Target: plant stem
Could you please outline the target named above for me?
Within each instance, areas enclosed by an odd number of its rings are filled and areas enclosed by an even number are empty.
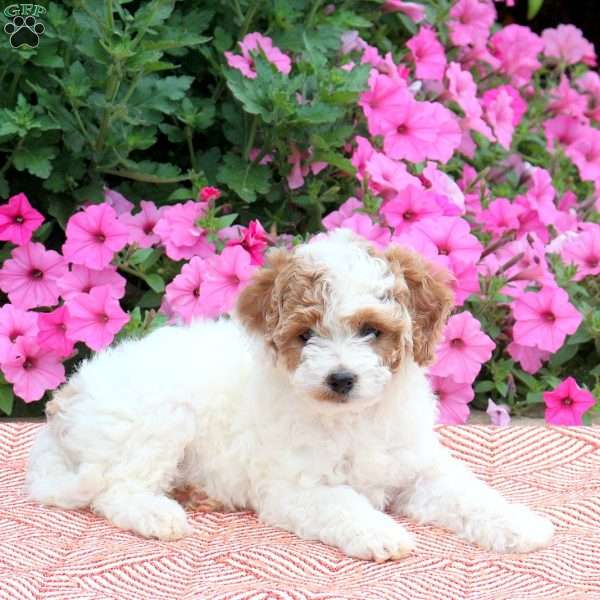
[[[244,153],[244,157],[247,161],[249,159],[249,155],[254,143],[258,121],[258,118],[255,114],[252,118],[250,127],[250,131],[247,139],[245,148]]]
[[[190,157],[190,161],[191,167],[194,171],[196,170],[195,153],[193,145],[192,131],[189,125],[186,125],[185,129],[185,133]]]
[[[314,18],[322,3],[322,0],[315,0],[312,6],[306,22],[307,24],[307,28],[311,26]]]
[[[129,170],[98,169],[99,171],[108,174],[143,182],[161,184],[165,184],[178,183],[184,181],[190,181],[191,177],[188,175],[170,178],[163,178],[152,175]]]
[[[245,16],[244,22],[240,31],[239,37],[242,38],[245,36],[249,29],[255,14],[262,3],[262,0],[257,0],[253,5],[248,11]]]

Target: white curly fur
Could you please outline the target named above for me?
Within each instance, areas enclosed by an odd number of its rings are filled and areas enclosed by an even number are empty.
[[[40,502],[66,508],[90,506],[118,526],[164,540],[177,539],[191,532],[183,508],[166,494],[174,487],[187,484],[198,487],[230,509],[253,508],[264,522],[337,547],[352,557],[377,560],[396,559],[413,550],[414,540],[385,510],[451,529],[462,538],[498,552],[527,552],[548,544],[554,531],[551,522],[524,507],[511,504],[478,480],[441,447],[434,432],[435,400],[422,369],[408,356],[394,374],[384,366],[366,341],[341,325],[341,317],[361,308],[388,305],[394,280],[383,259],[374,257],[343,231],[296,249],[294,255],[326,273],[328,294],[324,317],[330,336],[316,337],[305,347],[299,367],[291,373],[274,359],[261,337],[247,331],[235,318],[215,322],[199,321],[189,327],[164,327],[142,340],[127,341],[84,362],[66,386],[56,394],[47,426],[41,431],[32,450],[27,478],[30,497]],[[310,392],[339,363],[358,374],[358,384],[345,403],[317,401]]]

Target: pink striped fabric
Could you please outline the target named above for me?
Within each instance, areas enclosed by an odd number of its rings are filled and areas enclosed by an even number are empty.
[[[183,599],[238,600],[447,599],[486,600],[600,599],[600,429],[586,428],[559,429],[530,427],[495,429],[483,426],[443,427],[439,432],[444,443],[480,476],[511,499],[526,503],[550,517],[559,529],[551,547],[527,556],[495,555],[472,546],[437,528],[406,524],[417,538],[417,552],[402,561],[379,564],[349,559],[333,549],[260,524],[253,514],[190,513],[195,535],[173,544],[146,540],[115,528],[87,511],[66,511],[37,506],[23,498],[23,479],[28,450],[38,424],[0,424],[0,598],[12,600]]]

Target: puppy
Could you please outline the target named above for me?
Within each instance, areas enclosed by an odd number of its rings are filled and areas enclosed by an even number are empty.
[[[414,540],[392,515],[405,515],[416,521],[448,528],[464,539],[498,552],[527,552],[548,544],[553,534],[552,523],[523,506],[510,504],[492,489],[480,482],[440,445],[433,431],[437,403],[424,374],[453,303],[447,277],[410,250],[394,247],[382,255],[343,229],[289,251],[275,250],[240,297],[235,317],[214,322],[200,321],[188,327],[165,327],[140,340],[130,340],[85,362],[48,405],[48,425],[40,432],[31,453],[27,482],[31,499],[68,509],[89,506],[117,526],[163,540],[174,540],[191,533],[184,509],[167,494],[179,487],[198,489],[227,510],[253,509],[265,523],[336,547],[351,557],[381,561],[400,558],[414,548]]]

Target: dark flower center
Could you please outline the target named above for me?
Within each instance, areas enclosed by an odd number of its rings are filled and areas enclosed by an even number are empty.
[[[198,287],[193,290],[193,294],[197,299],[200,295],[200,288]]]
[[[464,340],[461,338],[453,338],[450,343],[452,347],[457,348],[463,348],[465,345]]]
[[[240,284],[240,280],[238,276],[235,274],[230,274],[228,278],[230,283],[233,285],[237,285],[236,286]]]
[[[148,235],[152,233],[155,225],[154,223],[147,223],[143,228],[143,230],[144,234]]]
[[[24,223],[25,218],[21,215],[17,215],[14,220],[16,222],[14,223],[20,224]]]
[[[406,211],[403,215],[404,220],[409,221],[413,220],[415,217],[414,213],[410,211]]]
[[[108,322],[109,320],[109,316],[105,314],[99,314],[98,317],[98,321],[102,324],[104,324]]]
[[[567,397],[562,400],[562,404],[566,406],[570,406],[573,404],[573,400],[569,397]]]
[[[542,315],[542,319],[547,322],[552,323],[556,321],[556,319],[555,315],[551,312],[547,311],[549,312],[544,312]]]
[[[103,233],[100,233],[96,234],[95,238],[98,242],[103,243],[106,241],[106,237]]]
[[[14,330],[8,335],[10,342],[14,344],[19,336],[20,336],[24,335],[24,331]]]
[[[441,247],[443,248],[439,248],[438,251],[440,255],[448,255],[449,253],[448,249]]]
[[[32,269],[30,273],[30,276],[35,279],[42,279],[44,274],[43,273],[40,269]]]
[[[595,268],[598,267],[599,261],[598,257],[588,257],[585,261],[587,267],[591,268]]]
[[[403,135],[407,133],[407,126],[404,124],[402,124],[397,127],[397,132],[398,134]]]
[[[32,369],[34,366],[34,365],[33,361],[29,358],[27,358],[23,364],[23,369],[28,370]]]

